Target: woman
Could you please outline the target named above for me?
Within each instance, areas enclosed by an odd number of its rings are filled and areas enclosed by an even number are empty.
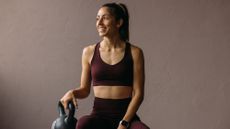
[[[91,80],[95,97],[93,109],[91,114],[80,118],[77,124],[77,129],[128,129],[126,128],[135,129],[149,129],[146,125],[142,123],[136,113],[144,98],[144,59],[142,50],[128,42],[129,38],[129,16],[127,8],[124,4],[109,3],[102,6],[99,10],[96,19],[96,27],[101,38],[102,36],[102,41],[84,48],[82,56],[82,67],[81,84],[79,88],[68,91],[60,100],[66,109],[68,101],[73,101],[76,107],[77,103],[76,99],[86,98],[90,92]]]

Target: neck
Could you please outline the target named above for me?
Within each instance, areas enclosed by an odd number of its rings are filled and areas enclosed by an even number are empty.
[[[121,38],[118,36],[115,36],[111,37],[103,37],[102,44],[102,46],[110,48],[114,48],[121,47],[124,43],[123,39],[122,41]]]

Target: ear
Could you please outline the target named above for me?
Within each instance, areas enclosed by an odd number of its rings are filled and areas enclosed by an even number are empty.
[[[120,19],[117,23],[117,27],[120,28],[123,24],[123,19]]]

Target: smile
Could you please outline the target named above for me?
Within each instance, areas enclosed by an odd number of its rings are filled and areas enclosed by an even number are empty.
[[[107,29],[105,28],[98,28],[98,31],[105,31]]]

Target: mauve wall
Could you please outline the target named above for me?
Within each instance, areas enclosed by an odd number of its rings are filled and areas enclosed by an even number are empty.
[[[143,121],[153,129],[230,129],[230,123],[230,14],[230,1],[226,0],[147,0],[143,1],[137,0],[127,1],[123,0],[117,2],[124,2],[129,7],[131,18],[130,25],[131,37],[131,43],[138,45],[144,50],[146,63],[146,91],[145,100],[140,108],[138,113],[141,117]],[[95,29],[95,19],[97,11],[102,4],[109,1],[107,0],[0,0],[0,110],[1,108],[0,129],[49,129],[53,120],[58,116],[56,110],[57,102],[64,94],[68,90],[77,87],[79,84],[81,71],[81,55],[83,47],[96,42],[100,40]],[[79,102],[79,109],[76,116],[78,117],[89,113],[92,105],[93,95],[88,98]]]

